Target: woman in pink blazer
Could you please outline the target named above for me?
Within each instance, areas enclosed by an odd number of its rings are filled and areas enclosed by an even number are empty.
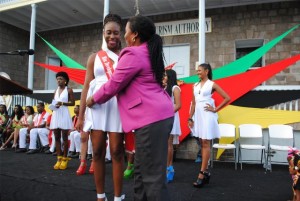
[[[135,170],[134,175],[135,179],[134,190],[134,200],[147,200],[166,201],[170,200],[165,183],[166,175],[167,150],[168,136],[172,128],[174,116],[174,111],[172,101],[170,97],[162,86],[162,81],[164,72],[163,51],[163,46],[161,37],[155,33],[155,28],[154,24],[149,18],[141,16],[136,16],[129,19],[126,26],[125,40],[128,47],[123,49],[119,57],[119,61],[117,67],[110,80],[105,84],[91,97],[87,101],[87,106],[91,108],[94,103],[104,103],[116,95],[124,132],[129,132],[135,130],[136,141]]]

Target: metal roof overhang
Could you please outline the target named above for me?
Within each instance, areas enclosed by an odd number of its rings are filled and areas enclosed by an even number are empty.
[[[39,32],[51,30],[90,24],[97,23],[101,23],[103,19],[104,0],[48,0],[37,4],[36,25],[36,31]],[[126,19],[136,14],[136,10],[138,7],[140,15],[149,16],[182,12],[197,11],[199,8],[199,0],[121,0],[109,0],[109,11],[118,14],[124,19]],[[10,24],[14,26],[28,31],[30,30],[31,16],[32,10],[30,5],[5,10],[5,5],[22,1],[33,2],[37,2],[40,0],[0,0],[0,8],[3,7],[0,11],[0,21]],[[205,0],[205,9],[240,6],[279,2],[296,1],[298,0],[228,0]],[[139,5],[135,5],[137,1]]]

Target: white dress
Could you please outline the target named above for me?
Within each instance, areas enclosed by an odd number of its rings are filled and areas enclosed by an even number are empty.
[[[116,98],[115,96],[103,104],[96,104],[91,108],[86,108],[85,121],[83,130],[86,131],[93,129],[94,130],[100,130],[108,132],[119,132],[119,133],[123,132]],[[102,85],[108,81],[108,79],[106,75],[101,61],[97,53],[94,64],[94,75],[95,79],[90,82],[87,98],[93,95]],[[115,69],[117,65],[118,61],[118,56],[113,52],[109,50],[106,50],[108,57],[112,59],[114,63],[113,68]]]
[[[197,82],[194,86],[194,91],[193,91],[195,99],[195,109],[194,118],[193,116],[194,122],[193,135],[202,139],[206,139],[210,140],[216,138],[220,138],[220,131],[218,125],[218,117],[217,113],[214,113],[210,111],[205,111],[205,107],[207,103],[211,105],[213,107],[215,107],[214,99],[212,99],[212,87],[214,83],[213,81],[209,80],[207,80],[201,88],[201,84]]]
[[[173,135],[173,144],[179,144],[179,136],[181,135],[181,131],[180,122],[179,112],[177,111],[174,115],[174,119],[173,126],[172,130],[170,134]],[[175,103],[174,92],[175,88],[178,88],[180,91],[180,88],[176,85],[175,84],[172,88],[172,98],[171,96],[173,104]]]
[[[55,129],[60,128],[58,129],[68,130],[73,128],[72,121],[69,111],[68,107],[63,105],[61,105],[58,109],[53,111],[51,119],[50,128],[51,129]],[[56,91],[54,99],[59,102],[68,102],[68,89],[66,86],[65,88],[61,93],[59,96],[59,87]]]

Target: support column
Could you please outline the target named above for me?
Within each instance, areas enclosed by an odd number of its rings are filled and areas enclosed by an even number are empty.
[[[109,15],[109,0],[104,0],[104,7],[103,18],[103,20],[108,13]]]
[[[34,51],[35,45],[35,34],[36,28],[35,30],[36,24],[36,9],[37,5],[35,4],[31,4],[32,9],[31,20],[30,36],[30,40],[29,49],[33,49]],[[33,77],[34,59],[34,53],[33,55],[29,55],[28,68],[28,88],[33,89]]]
[[[109,0],[104,0],[104,6],[103,17],[103,21],[104,23],[104,19],[107,14],[109,14]],[[102,39],[102,50],[107,50],[107,45],[103,34]]]
[[[204,63],[205,63],[205,0],[199,0],[199,45],[198,49],[199,51],[198,60],[199,64]]]
[[[36,19],[36,11],[37,5],[35,4],[31,4],[32,9],[31,20],[30,36],[30,40],[29,49],[35,49],[35,43]],[[34,54],[30,55],[29,54],[28,65],[28,85],[27,85],[29,89],[33,89],[33,80],[34,58]],[[26,98],[26,105],[33,105],[33,101],[31,98],[27,97]]]

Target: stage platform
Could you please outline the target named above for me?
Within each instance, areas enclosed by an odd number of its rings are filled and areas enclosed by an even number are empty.
[[[200,189],[194,188],[192,184],[196,178],[199,170],[199,164],[191,160],[183,160],[177,159],[174,164],[176,172],[174,182],[167,184],[172,201],[273,201],[286,201],[291,199],[292,195],[291,182],[291,178],[288,172],[288,167],[284,165],[273,165],[273,171],[266,173],[262,165],[243,164],[243,170],[234,170],[234,163],[214,162],[214,167],[210,170],[212,174],[210,184]],[[81,176],[76,176],[75,172],[79,163],[79,159],[72,159],[67,170],[52,170],[57,157],[40,153],[30,155],[23,153],[15,153],[11,150],[0,151],[0,201],[7,201],[96,201],[96,194],[93,175],[88,174]],[[106,164],[106,192],[109,201],[113,201],[113,192],[111,163]],[[133,200],[133,179],[129,180],[124,180],[124,185],[123,190],[126,196],[126,200]]]

